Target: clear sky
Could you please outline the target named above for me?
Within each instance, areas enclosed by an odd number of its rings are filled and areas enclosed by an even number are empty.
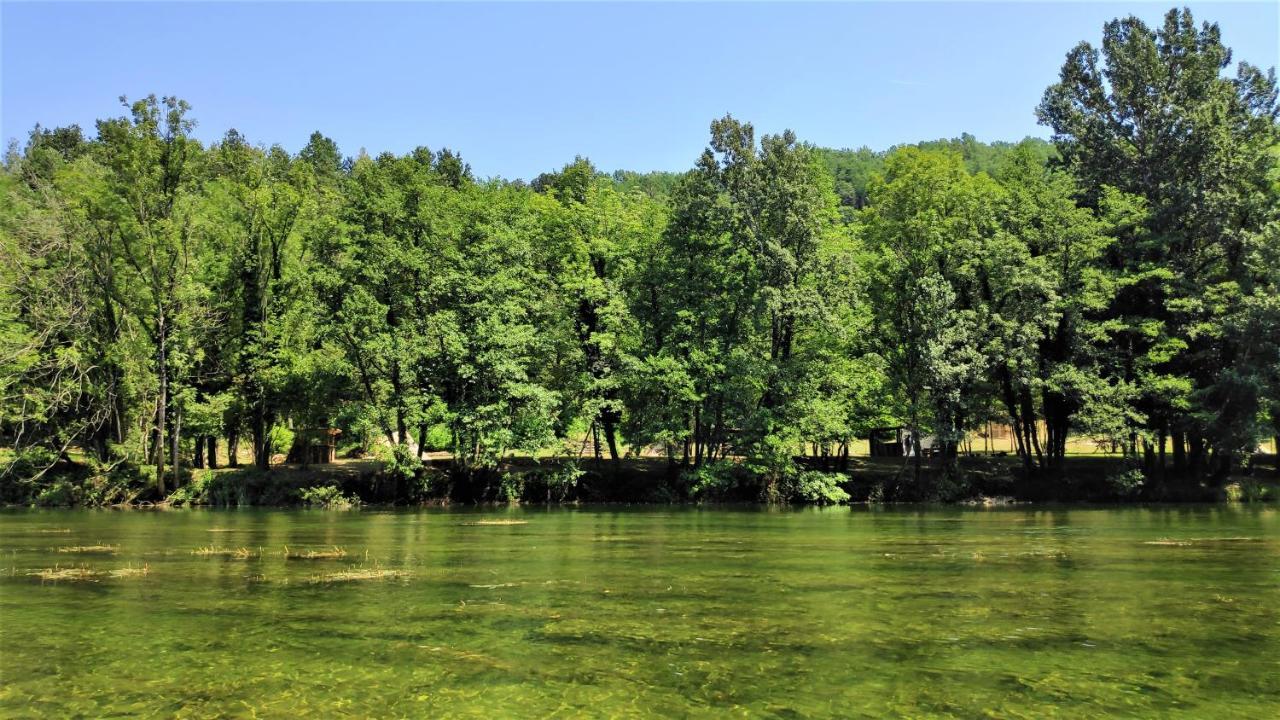
[[[603,169],[676,170],[689,168],[706,142],[710,120],[729,111],[767,133],[792,127],[802,139],[830,147],[876,147],[971,132],[983,140],[1046,136],[1032,112],[1070,47],[1081,40],[1098,41],[1104,21],[1131,13],[1157,24],[1170,2],[1065,3],[639,4],[211,3],[18,3],[3,1],[0,137],[23,139],[36,121],[48,126],[78,123],[90,132],[95,118],[122,114],[118,95],[176,94],[193,104],[199,138],[212,141],[234,126],[254,142],[298,150],[316,128],[335,139],[345,154],[447,147],[460,151],[478,176],[531,177],[585,154]],[[1217,20],[1237,59],[1271,68],[1280,56],[1280,2],[1190,4],[1198,20]]]

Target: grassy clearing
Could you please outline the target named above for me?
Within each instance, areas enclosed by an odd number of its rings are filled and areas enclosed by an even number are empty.
[[[92,554],[115,554],[118,550],[118,546],[110,545],[87,545],[83,546],[68,546],[58,548],[58,552],[63,553]]]
[[[345,558],[348,552],[343,548],[337,546],[327,549],[291,550],[288,546],[285,546],[283,554],[284,558],[290,560],[324,560]]]

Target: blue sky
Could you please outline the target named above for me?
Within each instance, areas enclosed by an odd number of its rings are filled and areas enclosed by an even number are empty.
[[[826,146],[883,148],[897,143],[972,133],[985,140],[1048,135],[1035,121],[1032,110],[1076,41],[1098,42],[1105,20],[1133,13],[1156,24],[1170,3],[633,4],[215,3],[13,3],[1,6],[0,137],[24,139],[31,126],[78,123],[90,131],[95,118],[121,114],[118,95],[177,94],[193,104],[199,138],[212,141],[234,126],[254,142],[298,150],[316,128],[335,139],[345,154],[446,146],[461,152],[479,176],[529,177],[586,154],[602,169],[677,170],[690,167],[706,142],[709,121],[729,111],[767,133],[792,127],[802,139]],[[1280,56],[1280,2],[1190,4],[1198,20],[1217,20],[1236,57],[1271,68]]]

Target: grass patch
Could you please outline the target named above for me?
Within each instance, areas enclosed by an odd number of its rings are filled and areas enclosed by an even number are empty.
[[[118,546],[108,545],[88,545],[84,546],[68,546],[58,548],[58,552],[63,553],[94,554],[113,554],[118,551]]]
[[[375,568],[353,568],[343,571],[316,575],[311,578],[311,583],[322,584],[382,580],[407,577],[408,573],[404,571]]]
[[[228,557],[236,559],[249,559],[257,556],[258,552],[243,547],[239,548],[223,548],[211,546],[197,548],[191,552],[194,555],[208,557]]]
[[[55,566],[51,568],[46,568],[26,573],[29,576],[39,577],[43,581],[96,582],[104,578],[123,579],[145,577],[149,575],[149,564],[138,567],[131,566],[105,571],[92,569],[86,566],[72,567]]]
[[[145,577],[149,575],[149,565],[143,565],[142,567],[136,568],[129,566],[123,568],[107,571],[110,577],[119,579],[128,578]]]
[[[34,576],[46,581],[95,581],[104,575],[101,571],[97,571],[87,567],[65,567],[56,566],[52,568],[46,568],[27,573],[28,576]]]
[[[337,546],[327,549],[292,550],[286,545],[283,554],[285,559],[294,560],[319,560],[338,559],[345,558],[347,554],[346,550]]]

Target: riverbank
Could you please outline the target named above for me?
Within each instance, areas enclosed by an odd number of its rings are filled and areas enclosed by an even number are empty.
[[[559,503],[715,503],[850,504],[888,502],[932,502],[985,505],[994,502],[1166,502],[1275,501],[1280,495],[1275,454],[1256,454],[1247,469],[1219,484],[1168,476],[1161,482],[1151,482],[1134,473],[1132,466],[1119,456],[1069,456],[1061,474],[1026,474],[1016,457],[995,454],[960,457],[958,477],[945,477],[932,462],[924,466],[921,485],[912,481],[912,467],[901,458],[851,457],[845,468],[808,463],[793,476],[770,485],[741,464],[723,463],[694,470],[674,466],[661,458],[629,458],[616,461],[585,459],[575,463],[515,456],[494,470],[459,473],[446,458],[433,458],[414,474],[390,473],[382,462],[370,459],[340,459],[333,463],[307,465],[281,464],[266,470],[250,467],[191,470],[180,487],[160,496],[145,476],[91,473],[84,465],[60,468],[38,485],[5,487],[5,506],[75,507],[114,506],[310,507],[401,506],[494,503],[554,504]],[[922,496],[912,490],[927,487],[932,493]]]

